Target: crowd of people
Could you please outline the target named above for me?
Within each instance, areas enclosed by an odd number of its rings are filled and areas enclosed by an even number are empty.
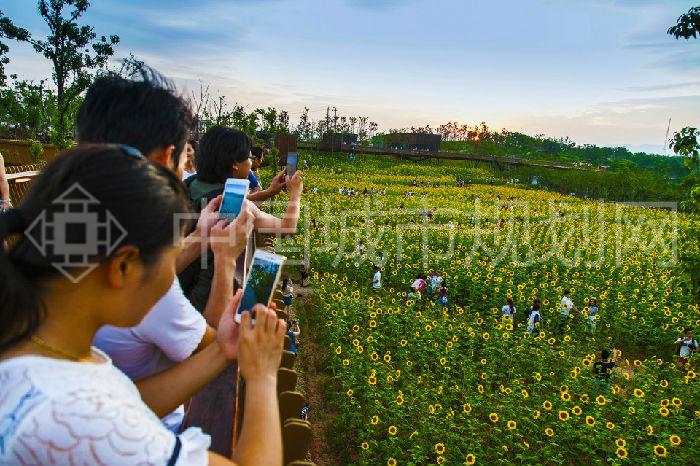
[[[198,143],[188,140],[194,117],[188,103],[160,74],[146,68],[130,80],[110,75],[98,78],[88,90],[77,116],[77,145],[48,162],[17,209],[9,205],[6,189],[1,185],[0,241],[13,240],[0,254],[0,383],[4,390],[0,402],[0,464],[281,464],[282,440],[275,384],[285,335],[299,336],[298,320],[281,320],[264,302],[254,306],[255,324],[250,312],[243,312],[240,325],[232,317],[242,297],[241,285],[252,232],[258,230],[285,235],[296,234],[303,183],[300,171],[289,177],[281,171],[265,190],[254,173],[263,156],[246,134],[231,128],[211,127]],[[247,385],[239,441],[231,458],[208,451],[211,438],[198,427],[183,425],[186,404],[199,390],[233,366]],[[115,236],[97,226],[97,246],[85,253],[84,262],[60,268],[67,261],[59,246],[44,247],[26,233],[35,222],[60,222],[67,206],[61,201],[77,186],[89,196],[95,219],[111,219],[124,233]],[[217,215],[227,178],[249,179],[251,189],[235,221],[224,220]],[[257,204],[286,190],[289,203],[282,219],[264,212]],[[66,228],[64,242],[70,245],[86,243],[85,229]],[[199,212],[193,226],[175,220],[191,212]],[[87,265],[91,266],[78,280],[70,273]]]
[[[274,307],[261,302],[250,312],[244,311],[239,325],[232,318],[242,298],[242,285],[255,231],[286,235],[296,235],[303,184],[302,174],[277,173],[266,188],[257,173],[266,151],[255,145],[243,131],[213,126],[197,141],[189,139],[194,117],[188,104],[168,81],[146,68],[132,80],[110,75],[98,78],[88,90],[77,116],[78,144],[49,162],[17,208],[9,202],[9,188],[0,162],[0,241],[9,245],[0,252],[0,380],[0,464],[117,464],[132,463],[177,465],[220,464],[262,465],[282,463],[282,442],[276,383],[285,334],[291,339],[290,351],[296,354],[301,330],[293,311],[295,284],[287,273],[281,283],[284,318],[280,319]],[[59,247],[44,247],[27,233],[36,222],[59,221],[66,213],[65,195],[77,186],[88,194],[95,219],[113,219],[123,232],[114,245],[105,241],[112,236],[103,225],[94,249],[84,254],[92,268],[77,280],[70,272],[87,266],[56,267],[67,262]],[[198,427],[186,425],[186,404],[208,384],[232,367],[246,383],[242,426],[236,450],[230,459],[209,451],[210,437]],[[443,310],[451,305],[444,272],[416,275],[406,295],[417,303],[433,298]],[[250,190],[235,221],[218,216],[225,184],[229,178],[248,180]],[[617,353],[604,350],[593,366],[595,384],[609,387]],[[567,290],[559,303],[558,333],[563,336],[578,310]],[[679,364],[687,364],[699,347],[690,328],[675,342]],[[261,204],[284,191],[288,194],[287,207],[281,219],[265,212]],[[544,324],[538,298],[524,314],[531,334]],[[597,299],[591,298],[585,310],[587,331],[594,332],[601,316]],[[381,293],[383,255],[379,252],[372,270],[371,293]],[[68,244],[85,243],[85,231],[67,227],[64,240]],[[338,188],[341,195],[384,195],[386,190]],[[501,310],[503,319],[515,320],[520,315],[510,296]],[[173,221],[187,213],[197,214],[195,223]],[[305,258],[300,285],[308,279],[309,261]],[[355,253],[365,255],[365,246],[359,241]],[[413,181],[412,186],[437,186]]]

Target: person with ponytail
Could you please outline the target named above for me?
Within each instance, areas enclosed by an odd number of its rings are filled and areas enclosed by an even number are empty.
[[[173,369],[151,376],[154,383],[170,389],[161,391],[163,402],[160,414],[148,408],[133,382],[113,366],[108,356],[91,345],[100,326],[135,327],[170,288],[176,274],[176,259],[182,247],[182,232],[173,227],[175,214],[189,211],[185,188],[174,173],[135,154],[132,149],[117,145],[85,145],[69,151],[50,161],[34,182],[19,207],[0,214],[0,240],[11,239],[11,248],[0,252],[0,464],[56,464],[269,465],[282,463],[281,431],[276,393],[276,380],[286,327],[270,309],[257,305],[255,327],[246,311],[240,326],[234,323],[233,314],[240,292],[218,326],[217,341]],[[234,461],[208,452],[209,437],[194,427],[176,435],[157,419],[187,392],[202,386],[202,371],[219,371],[236,357],[247,389],[244,407],[244,420]]]

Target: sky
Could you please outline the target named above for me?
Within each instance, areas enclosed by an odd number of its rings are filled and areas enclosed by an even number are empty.
[[[678,40],[665,33],[697,0],[189,0],[93,0],[84,20],[100,35],[120,35],[115,59],[133,54],[175,81],[185,95],[207,84],[213,96],[224,95],[231,106],[236,102],[249,109],[271,106],[288,111],[293,126],[305,106],[313,119],[325,118],[326,106],[336,106],[340,115],[366,115],[383,129],[430,125],[434,127],[451,120],[472,125],[485,120],[489,127],[557,137],[568,136],[579,144],[627,147],[631,150],[663,153],[669,117],[672,131],[685,126],[700,126],[700,39]],[[50,63],[26,45],[11,44],[9,72],[28,80],[50,77]],[[2,0],[2,12],[37,37],[45,37],[47,30],[38,15],[35,0]]]

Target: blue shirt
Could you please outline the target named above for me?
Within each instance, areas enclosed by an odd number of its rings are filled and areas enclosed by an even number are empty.
[[[259,186],[259,181],[255,174],[254,174],[252,170],[250,170],[248,175],[249,185],[249,189],[254,189]]]

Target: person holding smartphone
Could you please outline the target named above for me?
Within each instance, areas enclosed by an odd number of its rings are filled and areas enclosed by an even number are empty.
[[[249,136],[237,129],[221,127],[212,127],[201,137],[197,162],[197,178],[189,186],[191,200],[195,206],[222,194],[227,178],[247,179],[253,165],[253,157],[251,153],[252,142]],[[251,194],[244,203],[251,212],[253,229],[273,234],[291,235],[296,233],[299,216],[301,195],[303,188],[301,172],[297,171],[290,179],[282,171],[266,191],[288,189],[289,201],[283,218],[279,218],[261,211],[251,200]],[[207,301],[216,267],[210,264],[204,269],[198,269],[193,280],[187,280],[192,283],[182,284],[186,294],[198,309]],[[239,257],[236,278],[238,285],[242,287],[245,259]],[[192,267],[200,266],[195,263]]]
[[[23,199],[19,208],[0,214],[0,242],[12,233],[19,236],[9,251],[0,251],[0,298],[4,306],[0,316],[0,378],[2,385],[0,400],[1,437],[0,464],[95,464],[119,466],[125,464],[194,465],[245,465],[282,464],[283,457],[276,380],[286,327],[273,311],[259,305],[255,309],[258,324],[253,327],[249,311],[243,314],[240,326],[234,323],[233,309],[241,297],[240,292],[221,321],[216,341],[174,369],[148,377],[145,382],[155,386],[159,399],[152,398],[114,366],[108,355],[91,345],[99,328],[104,325],[128,329],[138,325],[170,288],[175,276],[177,257],[182,247],[182,232],[162,225],[172,225],[173,215],[188,211],[187,197],[179,177],[163,167],[129,154],[121,145],[89,145],[70,150],[49,162]],[[127,234],[110,247],[101,246],[90,256],[96,267],[76,282],[54,267],[62,254],[44,251],[25,235],[29,225],[55,212],[55,200],[66,193],[76,182],[97,201],[97,209],[109,213]],[[208,451],[210,437],[194,427],[177,434],[167,429],[158,418],[171,411],[173,399],[187,398],[205,382],[210,371],[216,373],[236,357],[247,387],[242,428],[235,457],[230,459]],[[65,235],[72,247],[86,246],[84,236],[66,229]]]

